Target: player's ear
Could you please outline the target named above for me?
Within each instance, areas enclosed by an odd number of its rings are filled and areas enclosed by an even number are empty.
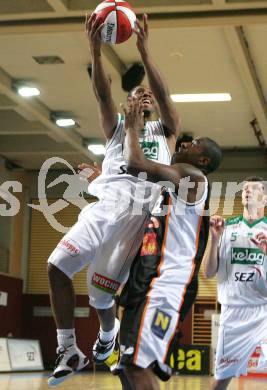
[[[198,161],[200,166],[204,168],[209,165],[210,161],[211,161],[209,157],[203,156],[201,156]]]
[[[128,106],[132,104],[134,100],[134,96],[130,95],[128,95],[127,98],[127,104]]]

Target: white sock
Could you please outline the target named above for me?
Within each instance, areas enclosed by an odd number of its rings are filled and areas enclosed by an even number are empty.
[[[75,329],[57,329],[57,336],[58,346],[62,346],[67,347],[72,345],[76,345],[76,342]]]
[[[103,331],[100,326],[100,332],[99,330],[100,335],[99,336],[101,341],[106,342],[110,341],[114,338],[115,334],[115,325],[114,328],[112,330],[108,331]]]

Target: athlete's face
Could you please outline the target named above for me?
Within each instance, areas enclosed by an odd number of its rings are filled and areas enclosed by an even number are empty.
[[[196,165],[201,157],[203,156],[205,148],[204,145],[204,139],[198,137],[189,142],[182,142],[179,148],[174,154],[172,158],[172,163],[186,163]]]
[[[145,111],[151,112],[155,111],[155,100],[151,90],[147,87],[143,86],[137,86],[132,92],[130,98],[136,98],[140,103],[144,112]]]
[[[244,207],[246,207],[250,206],[254,208],[260,208],[264,207],[266,201],[266,197],[264,193],[264,188],[263,183],[259,182],[245,182],[242,192],[242,203]]]

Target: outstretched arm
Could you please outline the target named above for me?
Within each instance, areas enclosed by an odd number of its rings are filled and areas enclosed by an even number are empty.
[[[93,15],[90,16],[86,15],[86,21],[85,25],[86,29],[86,34],[89,40],[89,44],[92,60],[92,79],[93,89],[100,108],[102,124],[106,138],[110,139],[112,136],[117,123],[117,109],[113,100],[111,92],[111,87],[109,79],[105,73],[102,61],[101,52],[101,32],[103,25],[94,13]]]
[[[219,258],[218,247],[221,236],[224,230],[224,219],[219,216],[213,216],[210,220],[210,236],[211,240],[210,245],[206,250],[203,261],[204,273],[205,278],[211,278],[217,274],[219,263]]]
[[[168,137],[173,136],[178,137],[180,130],[180,121],[178,113],[173,104],[171,100],[169,90],[167,84],[154,62],[150,54],[148,47],[148,27],[147,16],[145,13],[143,16],[143,28],[137,20],[136,25],[136,29],[134,30],[137,36],[137,47],[140,53],[146,72],[151,90],[158,104],[162,121],[165,131],[165,135]]]
[[[157,163],[147,159],[140,147],[139,142],[139,133],[143,126],[143,115],[140,103],[136,99],[132,99],[129,102],[128,107],[124,107],[126,139],[125,142],[125,155],[127,163],[127,171],[134,176],[138,176],[140,172],[145,172],[147,175],[147,180],[153,182],[163,181],[172,189],[174,184],[176,192],[181,184],[180,180],[184,178],[190,177],[190,182],[195,183],[195,187],[188,187],[188,202],[195,201],[196,193],[199,197],[203,196],[198,191],[198,183],[205,183],[205,176],[201,171],[191,165],[185,164],[175,164],[170,166]],[[204,190],[204,184],[203,186],[203,192]]]

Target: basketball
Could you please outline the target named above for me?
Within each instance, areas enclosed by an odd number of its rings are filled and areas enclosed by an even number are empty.
[[[94,12],[104,25],[104,26],[101,32],[101,38],[103,42],[113,44],[117,44],[122,43],[128,40],[132,34],[132,29],[135,26],[136,16],[132,8],[126,1],[122,1],[106,0],[99,4],[96,8]]]

